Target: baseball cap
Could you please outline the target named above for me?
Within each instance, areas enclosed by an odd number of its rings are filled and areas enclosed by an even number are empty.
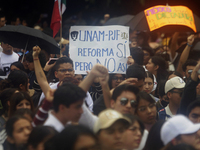
[[[165,93],[168,94],[166,93],[174,88],[180,89],[185,87],[185,83],[182,78],[178,77],[174,77],[170,79],[166,82],[165,87]]]
[[[107,109],[103,111],[99,114],[99,117],[97,121],[95,123],[93,131],[94,129],[94,133],[97,133],[99,130],[108,128],[114,124],[115,122],[120,120],[125,122],[126,124],[130,124],[131,122],[131,121],[120,113],[114,110],[110,109]]]
[[[167,145],[170,141],[179,135],[184,134],[191,134],[197,132],[200,128],[200,124],[193,124],[189,119],[182,115],[176,115],[168,120],[164,123],[161,129],[161,139],[165,146],[166,145]]]

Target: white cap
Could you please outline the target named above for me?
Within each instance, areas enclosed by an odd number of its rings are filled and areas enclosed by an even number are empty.
[[[189,119],[182,115],[176,115],[168,120],[164,123],[161,129],[161,139],[164,144],[165,145],[166,145],[176,137],[179,135],[184,134],[191,134],[197,132],[200,128],[200,124],[193,124]]]
[[[166,82],[165,87],[165,94],[168,94],[166,93],[174,88],[180,89],[185,87],[185,83],[182,78],[178,77],[174,77],[170,79]]]
[[[116,121],[121,120],[127,123],[128,124],[130,124],[131,121],[120,113],[116,111],[111,109],[109,109],[102,111],[99,115],[99,117],[97,121],[95,122],[94,129],[94,133],[97,133],[100,129],[104,129],[108,128],[113,125]]]

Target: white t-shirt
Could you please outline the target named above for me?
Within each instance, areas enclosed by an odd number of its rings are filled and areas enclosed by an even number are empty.
[[[2,69],[6,74],[7,76],[10,72],[10,65],[14,62],[18,61],[19,57],[19,55],[14,52],[13,53],[12,55],[8,55],[3,53],[4,52],[0,52],[0,69]]]
[[[90,111],[93,112],[93,101],[88,91],[86,94],[86,96],[84,100],[85,101],[86,101],[87,104]],[[52,89],[57,89],[58,85],[59,82],[55,82],[57,83],[49,83],[51,84],[50,87]],[[40,99],[38,105],[39,106],[40,105],[42,101],[45,97],[45,96],[43,92],[40,97]]]

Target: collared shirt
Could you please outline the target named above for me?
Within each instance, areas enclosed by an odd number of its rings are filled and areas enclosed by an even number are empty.
[[[165,108],[166,114],[170,116],[171,117],[173,117],[174,116],[171,111],[169,107],[169,103]],[[167,120],[170,118],[166,117],[166,121]]]
[[[49,126],[53,127],[56,131],[61,132],[65,127],[52,113],[52,111],[49,111],[47,120],[45,121],[44,126]]]

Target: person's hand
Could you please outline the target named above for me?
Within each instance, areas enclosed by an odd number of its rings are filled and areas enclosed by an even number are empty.
[[[38,58],[38,56],[41,50],[39,46],[34,46],[33,49],[33,55],[32,53],[33,58]]]
[[[121,82],[118,86],[125,84],[134,85],[138,82],[138,79],[136,78],[129,78]]]
[[[91,69],[90,74],[95,77],[105,77],[108,73],[108,72],[107,68],[100,64],[97,64]]]
[[[133,60],[132,56],[129,56],[127,62],[128,65],[133,65],[134,63],[134,58]]]
[[[49,60],[46,64],[44,68],[44,71],[48,71],[47,72],[54,66],[56,62],[55,62],[52,64],[47,64],[51,61]]]
[[[108,84],[109,76],[109,74],[108,74],[104,77],[99,77],[100,84],[103,86]]]
[[[46,100],[50,102],[52,102],[54,98],[54,92],[57,90],[55,89],[49,89],[46,94],[45,97],[46,95]]]
[[[195,37],[193,33],[192,35],[190,35],[187,39],[187,43],[190,45],[192,45],[194,41]]]

